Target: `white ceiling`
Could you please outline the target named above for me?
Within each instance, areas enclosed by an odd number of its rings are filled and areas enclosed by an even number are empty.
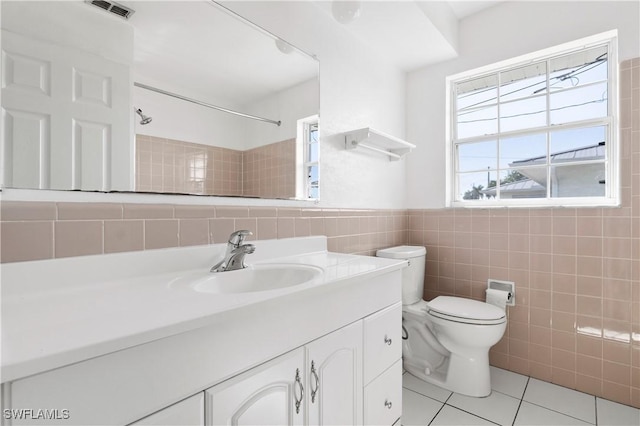
[[[128,21],[134,28],[134,76],[138,82],[170,91],[180,90],[178,94],[203,101],[216,102],[221,101],[226,105],[242,105],[317,77],[318,62],[255,26],[248,25],[229,12],[210,1],[164,1],[134,0],[118,2],[136,11]]]
[[[251,101],[315,77],[318,64],[301,54],[285,55],[276,48],[273,37],[258,28],[245,25],[208,1],[180,1],[118,0],[123,4],[136,10],[129,21],[135,28],[135,73],[140,82],[172,91],[164,82],[180,82],[182,94],[186,96],[195,93],[207,95],[208,100],[233,100],[239,104]],[[332,16],[332,2],[325,0],[304,0],[313,2],[335,26],[341,26],[374,51],[403,70],[408,71],[456,57],[457,25],[459,20],[492,6],[500,1],[423,1],[403,0],[381,1],[365,0],[361,2],[361,15],[349,24],[338,23]],[[235,86],[231,81],[239,81],[243,83]],[[225,84],[211,83],[221,81]]]
[[[505,0],[491,1],[464,1],[452,0],[448,1],[449,5],[458,19],[462,19],[481,11]]]
[[[363,0],[360,4],[360,16],[348,23],[342,25],[356,37],[387,59],[393,62],[402,70],[409,71],[456,57],[457,31],[457,22],[505,0],[489,1],[465,1],[451,0],[447,1],[423,0],[389,0],[385,1]],[[332,17],[332,1],[316,0],[319,7]]]

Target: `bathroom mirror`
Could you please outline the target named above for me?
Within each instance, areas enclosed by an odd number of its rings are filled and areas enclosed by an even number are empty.
[[[127,191],[289,199],[317,198],[317,166],[311,156],[317,153],[319,99],[318,60],[209,0],[187,1],[73,1],[2,1],[2,33],[3,187],[17,188],[98,191]]]

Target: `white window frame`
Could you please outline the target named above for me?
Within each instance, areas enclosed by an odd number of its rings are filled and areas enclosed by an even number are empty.
[[[619,90],[618,85],[617,29],[564,44],[450,76],[446,77],[446,203],[448,207],[480,208],[503,207],[593,207],[620,206],[619,152],[618,97]],[[578,125],[573,124],[549,125],[543,128],[536,128],[535,131],[549,131],[580,127],[591,125],[606,124],[609,132],[606,146],[606,180],[605,197],[566,197],[544,198],[455,200],[455,193],[457,186],[457,177],[455,163],[457,159],[455,152],[456,146],[454,125],[455,103],[454,87],[456,83],[481,77],[485,75],[494,74],[552,58],[604,44],[609,44],[608,65],[608,116],[602,119],[580,121]],[[526,129],[523,133],[532,132],[533,129]],[[500,131],[494,135],[498,139]]]

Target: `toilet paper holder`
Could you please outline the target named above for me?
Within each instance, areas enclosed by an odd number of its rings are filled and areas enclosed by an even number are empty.
[[[506,291],[509,293],[507,299],[506,306],[515,306],[515,283],[511,281],[507,281],[491,279],[488,278],[487,289],[491,289],[495,290]]]

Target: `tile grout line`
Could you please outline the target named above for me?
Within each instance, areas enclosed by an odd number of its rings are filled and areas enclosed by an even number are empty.
[[[530,404],[553,412],[582,422],[591,425],[596,425],[597,423],[597,417],[596,419],[596,423],[592,423],[569,414],[555,410],[549,407],[541,405],[529,401],[525,401]]]
[[[429,422],[427,425],[428,426],[432,425],[432,424],[435,420],[446,405],[446,403],[442,403],[441,407],[438,410],[431,420]],[[450,398],[451,394],[449,397]],[[448,401],[448,398],[447,399]]]
[[[493,424],[500,425],[500,424],[496,422],[481,416],[476,413],[471,412],[456,406],[447,404],[446,403],[442,405],[444,406],[448,406],[468,414],[474,417],[479,418]]]
[[[512,422],[512,426],[514,426],[520,409],[524,400],[524,396],[525,394],[530,381],[530,376],[527,376],[527,380],[521,396],[520,401],[513,420]]]
[[[561,415],[572,418],[591,425],[597,425],[597,405],[596,405],[595,416],[596,414],[595,420],[595,424],[564,412],[558,411],[549,407],[535,403],[530,401],[526,401],[528,403],[555,413],[561,414]],[[528,376],[527,384],[521,400],[521,404],[524,400],[524,396],[526,392],[529,382],[532,377]],[[586,395],[594,397],[594,404],[596,404],[597,399],[596,395],[586,394]],[[519,405],[518,410],[519,412],[520,407]],[[581,392],[577,391],[575,392]],[[517,412],[516,415],[517,418]],[[565,388],[568,389],[570,388]],[[572,390],[574,389],[569,389]],[[515,423],[515,418],[514,421]]]

